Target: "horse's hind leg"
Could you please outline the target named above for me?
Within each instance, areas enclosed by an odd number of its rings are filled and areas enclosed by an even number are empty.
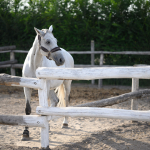
[[[56,107],[59,101],[58,97],[57,97],[55,92],[53,91],[55,90],[50,90],[49,94],[50,104],[51,102],[50,106],[52,107]]]
[[[26,115],[30,115],[31,113],[31,108],[30,104],[31,96],[32,89],[30,88],[28,88],[24,87],[24,91],[26,103],[25,106],[26,104],[25,109],[25,111]],[[28,140],[29,136],[29,134],[28,127],[25,127],[25,129],[22,136],[23,136],[22,140]]]
[[[66,80],[63,82],[66,94],[65,95],[65,107],[68,107],[69,101],[69,97],[71,89],[71,84],[72,80]],[[67,128],[68,126],[68,117],[65,117],[64,119],[62,128]]]

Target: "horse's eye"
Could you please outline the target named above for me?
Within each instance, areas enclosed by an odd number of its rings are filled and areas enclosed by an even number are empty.
[[[46,44],[50,44],[50,41],[46,41]]]

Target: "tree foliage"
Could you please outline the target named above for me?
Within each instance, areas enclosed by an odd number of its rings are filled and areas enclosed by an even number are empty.
[[[51,0],[53,1],[45,0],[29,0],[28,3],[24,3],[20,0],[15,0],[11,1],[7,0],[0,0],[0,24],[1,22],[0,31],[1,37],[0,41],[0,45],[8,45],[15,44],[19,47],[24,48],[30,48],[35,36],[35,32],[33,29],[34,26],[41,29],[43,28],[47,28],[53,23],[55,31],[54,29],[55,34],[59,41],[59,45],[76,45],[85,44],[91,40],[91,39],[95,40],[97,44],[105,45],[104,49],[105,48],[114,47],[120,46],[126,48],[128,47],[133,48],[139,48],[143,49],[143,47],[149,49],[150,41],[150,2],[141,0],[94,0],[91,3],[90,0],[76,0],[72,1],[68,0]]]
[[[94,40],[96,44],[96,50],[111,51],[150,51],[150,1],[146,0],[93,0],[92,2],[89,0],[50,0],[29,0],[25,3],[24,1],[18,0],[0,0],[0,46],[11,45],[16,45],[18,49],[25,49],[29,50],[34,40],[36,33],[35,35],[34,26],[40,29],[47,28],[52,24],[54,28],[54,34],[58,41],[58,45],[68,50],[78,50],[76,51],[85,50],[90,50],[90,41]],[[149,56],[134,56],[112,55],[105,55],[105,64],[124,65],[130,65],[142,63],[149,64]],[[83,56],[74,55],[75,63],[81,63],[90,64],[90,56],[88,55]],[[18,54],[17,56],[20,62],[24,62],[24,57],[20,57]]]

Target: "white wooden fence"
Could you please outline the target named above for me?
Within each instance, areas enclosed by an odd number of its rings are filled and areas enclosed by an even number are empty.
[[[17,86],[34,88],[38,89],[39,99],[39,105],[36,110],[36,112],[39,116],[34,115],[34,116],[28,115],[30,116],[16,116],[4,115],[0,115],[0,124],[15,125],[19,125],[37,127],[41,127],[41,147],[45,149],[49,149],[49,120],[50,120],[56,117],[61,117],[65,116],[74,117],[96,117],[105,118],[124,119],[138,121],[150,121],[150,115],[149,111],[126,110],[120,109],[101,108],[91,107],[79,107],[57,108],[48,106],[47,97],[47,91],[50,89],[47,89],[46,82],[47,79],[61,79],[84,80],[88,80],[104,78],[131,78],[135,81],[134,79],[150,79],[150,66],[140,67],[120,67],[114,68],[116,67],[98,68],[72,68],[74,69],[64,68],[59,69],[57,68],[37,68],[36,75],[38,79],[18,77],[6,75],[4,74],[0,75],[0,84],[11,86]],[[133,88],[132,92],[138,90],[137,88]],[[150,93],[150,90],[145,92]],[[133,87],[137,87],[134,84]],[[135,108],[137,107],[132,107]]]

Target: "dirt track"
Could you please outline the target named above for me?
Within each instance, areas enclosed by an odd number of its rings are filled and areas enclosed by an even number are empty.
[[[90,149],[88,150],[102,149],[121,150],[125,149],[136,150],[150,150],[150,125],[146,122],[131,123],[131,121],[117,120],[113,119],[99,118],[69,118],[69,129],[61,129],[62,119],[55,120],[50,122],[50,130],[49,134],[50,140],[50,148],[57,150],[59,149],[66,150],[78,149],[79,150]],[[19,149],[17,150],[39,149],[40,145],[40,128],[30,128],[31,141],[21,141],[21,135],[24,128],[20,126],[6,126],[0,125],[0,149]],[[82,86],[77,85],[72,87],[71,96],[71,101],[70,105],[80,104],[83,103],[119,95],[130,91],[130,89],[108,88],[103,89],[99,90],[95,86],[91,87],[86,86],[88,85]],[[23,91],[21,88],[5,87],[0,87],[0,99],[1,103],[0,108],[0,114],[17,114],[24,115],[24,105],[25,103]],[[150,105],[149,98],[140,100],[138,100],[139,104],[139,110],[150,110]],[[38,104],[38,98],[37,91],[33,91],[31,103],[32,110],[32,114],[35,114],[35,109]],[[130,101],[118,104],[107,108],[113,108],[130,109]]]

